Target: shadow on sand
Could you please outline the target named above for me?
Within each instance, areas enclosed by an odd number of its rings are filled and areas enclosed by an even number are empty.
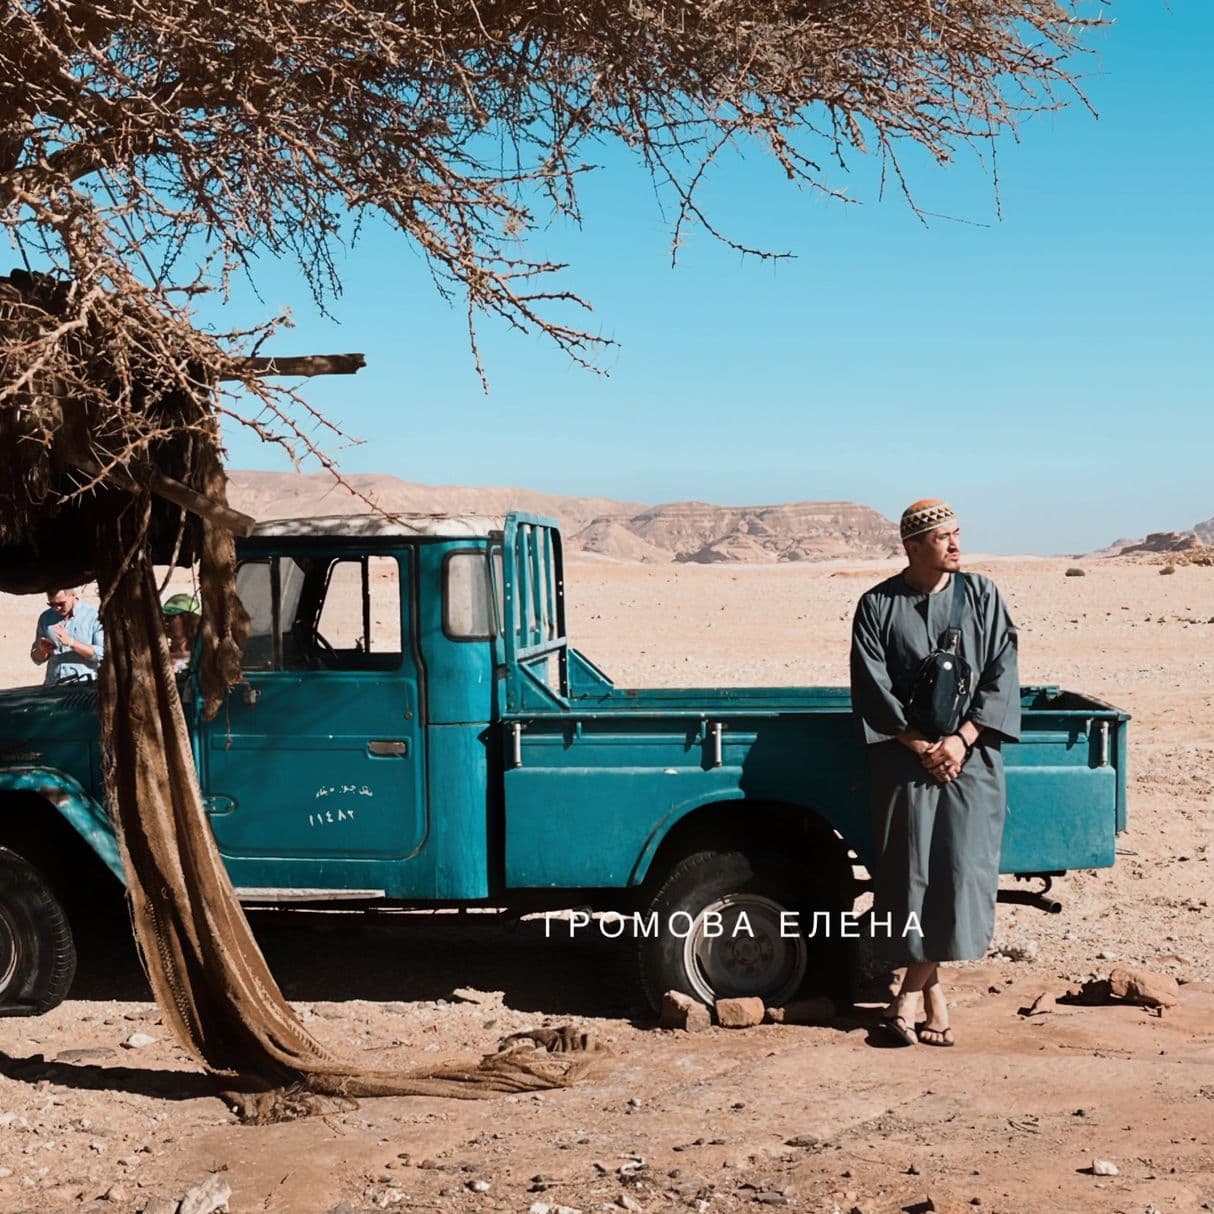
[[[503,992],[506,1005],[517,1010],[559,1015],[650,1018],[633,980],[632,944],[627,938],[607,939],[591,928],[571,935],[564,920],[513,919],[493,914],[313,911],[250,911],[253,930],[286,997],[296,1001],[424,1001],[449,998],[457,987]],[[69,998],[77,1000],[147,1000],[151,997],[126,923],[110,921],[96,926],[79,943],[78,971]]]

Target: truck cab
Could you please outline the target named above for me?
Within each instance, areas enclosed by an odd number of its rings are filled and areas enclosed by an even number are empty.
[[[492,545],[500,555],[501,521],[447,518],[394,524],[376,519],[265,523],[241,547],[236,590],[253,620],[243,659],[243,678],[213,721],[203,722],[196,694],[187,706],[206,808],[219,847],[241,896],[250,901],[486,899],[492,889],[489,844],[494,746],[496,617],[490,580]]]

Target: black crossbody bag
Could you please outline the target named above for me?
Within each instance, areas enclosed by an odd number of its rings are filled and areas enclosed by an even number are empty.
[[[967,581],[965,574],[957,571],[953,576],[953,597],[950,624],[916,674],[906,706],[907,722],[933,741],[955,732],[960,725],[973,688],[973,670],[960,652],[962,614],[965,605]]]

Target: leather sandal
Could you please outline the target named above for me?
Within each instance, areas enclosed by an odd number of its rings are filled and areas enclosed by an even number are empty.
[[[916,1025],[917,1033],[917,1040],[924,1045],[943,1047],[951,1047],[955,1045],[955,1041],[951,1027],[946,1025],[943,1029],[930,1028],[925,1024]]]
[[[896,1039],[898,1044],[908,1046],[917,1044],[919,1040],[914,1027],[902,1015],[890,1017],[882,1017],[880,1024],[881,1029],[888,1035]]]

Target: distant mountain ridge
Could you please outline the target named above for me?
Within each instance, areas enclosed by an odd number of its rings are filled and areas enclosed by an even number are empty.
[[[1146,554],[1178,554],[1200,552],[1206,548],[1214,545],[1214,517],[1195,524],[1190,530],[1153,532],[1140,539],[1121,538],[1104,548],[1086,555],[1093,556],[1130,556]]]
[[[825,560],[830,558],[881,559],[901,554],[896,525],[870,507],[848,502],[805,502],[760,506],[719,506],[702,502],[677,502],[654,506],[633,502],[555,495],[524,489],[418,485],[384,474],[358,474],[345,477],[353,489],[388,510],[404,513],[467,513],[501,516],[514,509],[554,516],[561,524],[567,549],[621,560],[650,563],[689,562],[697,563]],[[333,483],[326,473],[302,474],[230,470],[228,496],[233,506],[259,519],[365,512],[368,504]]]
[[[679,502],[650,507],[628,518],[597,519],[573,539],[585,551],[608,551],[603,538],[609,525],[617,536],[620,528],[676,561],[703,563],[739,561],[812,561],[836,557],[885,558],[901,552],[896,526],[873,509],[852,503],[835,501],[740,507],[718,506],[700,502]]]

